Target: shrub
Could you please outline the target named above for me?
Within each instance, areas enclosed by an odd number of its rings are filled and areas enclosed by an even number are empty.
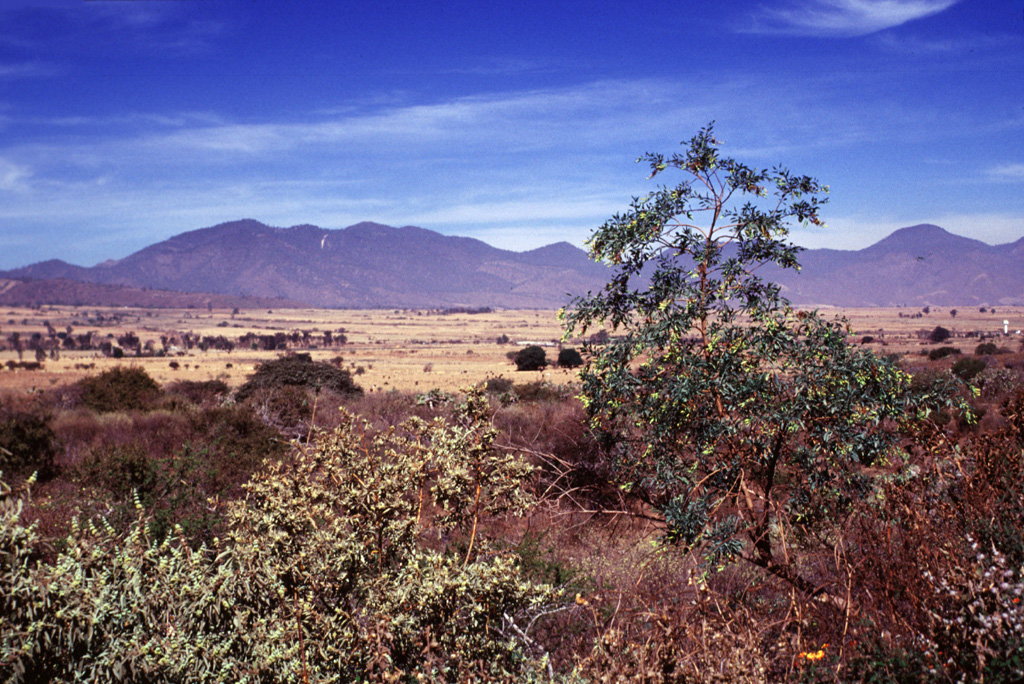
[[[140,367],[125,367],[119,366],[96,376],[84,379],[78,382],[82,389],[82,401],[85,406],[99,412],[108,412],[137,410],[144,411],[154,407],[160,395],[159,385]]]
[[[962,352],[958,348],[950,346],[944,346],[942,347],[934,348],[927,353],[929,359],[933,361],[941,359],[953,355],[958,355]]]
[[[488,378],[485,383],[485,389],[488,393],[500,395],[505,394],[511,391],[514,384],[512,380],[501,376]]]
[[[580,353],[574,348],[564,348],[559,351],[557,362],[558,366],[572,369],[583,365],[584,361]]]
[[[934,343],[939,343],[951,338],[951,332],[947,329],[941,326],[936,326],[931,332],[928,337],[929,340]]]
[[[530,345],[519,351],[516,355],[514,360],[518,371],[530,371],[543,369],[547,364],[546,354],[542,347],[535,345]]]
[[[952,366],[951,371],[955,375],[966,382],[971,380],[986,368],[987,364],[984,360],[972,357],[967,357],[959,360]]]
[[[980,344],[976,347],[974,352],[976,356],[995,355],[1000,353],[999,347],[993,342],[985,342]]]
[[[259,389],[267,389],[283,387],[303,387],[316,390],[328,389],[343,395],[361,394],[363,390],[353,382],[350,373],[329,363],[314,362],[308,354],[302,353],[282,357],[260,364],[255,374],[248,379],[237,391],[236,398],[241,401],[251,396]]]
[[[32,411],[19,410],[5,402],[0,404],[0,472],[20,476],[37,472],[39,479],[46,479],[53,475],[55,457],[58,451],[58,441],[49,423],[49,417]]]
[[[166,388],[168,394],[180,396],[197,405],[210,405],[218,403],[221,399],[229,394],[230,390],[226,383],[220,380],[198,381],[185,380],[173,383]]]
[[[248,498],[228,505],[228,541],[192,551],[180,536],[158,540],[141,514],[123,538],[104,523],[76,530],[55,562],[30,563],[37,541],[35,529],[19,523],[22,499],[0,482],[0,608],[4,629],[0,653],[0,679],[43,681],[445,681],[540,681],[544,663],[527,633],[535,617],[558,596],[547,587],[524,579],[511,552],[495,552],[479,536],[477,524],[483,515],[524,512],[527,502],[520,489],[530,471],[519,459],[491,447],[495,435],[485,420],[487,405],[475,394],[459,407],[457,423],[415,421],[376,435],[353,419],[259,476],[248,487]],[[464,539],[458,553],[424,547],[420,538]]]

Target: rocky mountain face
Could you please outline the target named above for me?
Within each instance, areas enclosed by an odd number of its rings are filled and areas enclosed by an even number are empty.
[[[368,222],[335,231],[308,225],[277,229],[249,219],[183,233],[121,259],[86,268],[54,260],[0,273],[1,278],[38,281],[51,280],[75,281],[133,288],[283,300],[321,307],[352,308],[394,307],[409,308],[455,307],[556,308],[565,305],[573,296],[601,289],[613,271],[588,259],[585,252],[565,242],[526,252],[503,251],[473,238],[448,236],[416,227],[395,228]],[[798,305],[889,306],[1024,304],[1024,238],[1012,244],[993,246],[927,224],[904,228],[866,249],[851,251],[820,249],[803,251],[800,272],[764,268],[760,274],[781,284],[785,296]]]

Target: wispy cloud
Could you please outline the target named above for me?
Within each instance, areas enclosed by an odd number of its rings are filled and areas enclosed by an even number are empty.
[[[986,175],[991,179],[1002,181],[1013,181],[1015,182],[1024,181],[1024,163],[1009,163],[995,166],[988,169]]]
[[[960,0],[803,0],[796,2],[790,2],[782,7],[764,5],[753,18],[753,23],[747,30],[758,33],[776,33],[819,36],[861,36],[892,28],[943,11],[955,4]]]
[[[22,191],[26,189],[25,180],[29,178],[32,174],[30,169],[26,166],[14,163],[3,158],[0,158],[0,191],[12,192],[17,191]]]
[[[47,78],[55,76],[59,74],[61,70],[56,66],[49,64],[37,62],[24,62],[20,63],[0,63],[0,80]]]
[[[794,92],[787,82],[763,83],[752,77],[621,80],[406,103],[392,101],[302,114],[303,120],[269,117],[251,124],[201,112],[53,118],[33,141],[0,140],[0,188],[8,189],[0,205],[1,224],[31,231],[33,226],[75,225],[96,237],[88,252],[78,240],[59,256],[78,263],[120,256],[181,231],[248,216],[279,226],[309,222],[336,229],[365,219],[471,235],[502,247],[523,250],[564,239],[579,244],[608,217],[654,187],[633,161],[642,151],[668,151],[712,118],[720,117],[717,131],[729,154],[755,165],[782,164],[835,183],[821,167],[863,141],[875,142],[884,125],[887,141],[916,143],[942,128],[930,118],[946,115],[891,103],[847,107],[843,98],[857,97],[849,81],[830,76]],[[862,247],[867,235],[880,239],[896,228],[921,221],[830,219],[839,230],[798,236],[808,244]],[[990,183],[1020,172],[1010,166],[992,168]],[[0,257],[10,267],[29,261],[12,253]],[[977,130],[967,113],[957,130]],[[856,197],[836,212],[852,212]],[[882,216],[886,207],[872,206]]]

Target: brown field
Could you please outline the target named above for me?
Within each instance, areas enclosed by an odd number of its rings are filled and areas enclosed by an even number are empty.
[[[38,309],[8,308],[0,313],[0,366],[19,357],[7,342],[11,332],[18,332],[25,341],[34,333],[46,333],[46,321],[59,332],[70,326],[76,334],[91,330],[100,339],[133,331],[144,343],[152,340],[159,349],[161,336],[189,332],[202,336],[224,336],[233,341],[247,333],[268,334],[306,330],[315,333],[344,330],[349,343],[328,349],[316,348],[309,350],[315,360],[328,360],[340,355],[358,383],[368,391],[423,391],[434,388],[451,391],[503,374],[518,381],[541,379],[557,383],[573,381],[575,373],[561,368],[519,375],[505,354],[531,342],[550,346],[548,357],[553,360],[562,331],[554,310],[511,310],[472,314],[444,314],[428,311],[384,310],[246,310],[234,315],[230,310],[152,309],[51,306]],[[42,370],[1,370],[0,389],[34,391],[65,384],[119,365],[140,365],[161,384],[182,380],[222,380],[234,388],[241,384],[260,362],[277,357],[281,352],[237,348],[232,351],[178,351],[164,356],[109,358],[97,351],[62,351],[58,360],[47,359]],[[939,324],[954,333],[948,343],[970,353],[979,334],[1002,337],[1004,320],[1009,321],[1009,336],[1005,344],[1015,351],[1024,325],[1024,307],[1001,307],[982,313],[978,307],[935,307],[918,318],[919,308],[822,309],[822,313],[847,317],[854,340],[872,335],[871,347],[883,353],[915,354],[932,346],[924,337]],[[504,334],[512,343],[502,346],[495,340]],[[33,352],[25,350],[24,361],[34,360]]]

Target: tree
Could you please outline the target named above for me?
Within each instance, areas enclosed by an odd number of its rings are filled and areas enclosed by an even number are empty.
[[[841,520],[872,487],[865,467],[901,464],[900,436],[929,412],[929,396],[911,392],[910,376],[885,359],[847,343],[847,322],[791,308],[776,285],[757,277],[760,267],[798,269],[798,248],[786,241],[791,221],[821,225],[818,212],[828,188],[811,177],[794,175],[782,167],[761,171],[722,155],[709,124],[672,156],[644,154],[654,177],[673,170],[685,174],[682,181],[633,200],[629,210],[608,220],[588,241],[591,257],[612,264],[617,272],[602,292],[577,298],[563,314],[567,337],[608,326],[613,333],[607,345],[584,345],[588,362],[581,374],[583,399],[593,427],[610,455],[621,484],[660,514],[666,541],[700,553],[708,571],[740,557],[812,595],[825,591],[797,565],[803,556],[791,547]]]
[[[535,345],[530,345],[519,351],[515,356],[514,360],[518,371],[527,371],[543,369],[547,364],[546,354],[542,347]]]
[[[236,399],[242,401],[254,394],[259,390],[286,387],[299,387],[317,390],[328,389],[343,395],[358,395],[363,393],[362,388],[355,384],[349,372],[328,363],[313,361],[309,353],[298,353],[262,363],[255,372],[239,389],[236,394]]]
[[[948,340],[951,336],[951,332],[947,329],[941,326],[936,326],[929,335],[929,340],[934,343],[939,343]]]
[[[572,369],[583,365],[584,361],[578,350],[574,348],[564,348],[559,351],[557,362],[558,366]]]

